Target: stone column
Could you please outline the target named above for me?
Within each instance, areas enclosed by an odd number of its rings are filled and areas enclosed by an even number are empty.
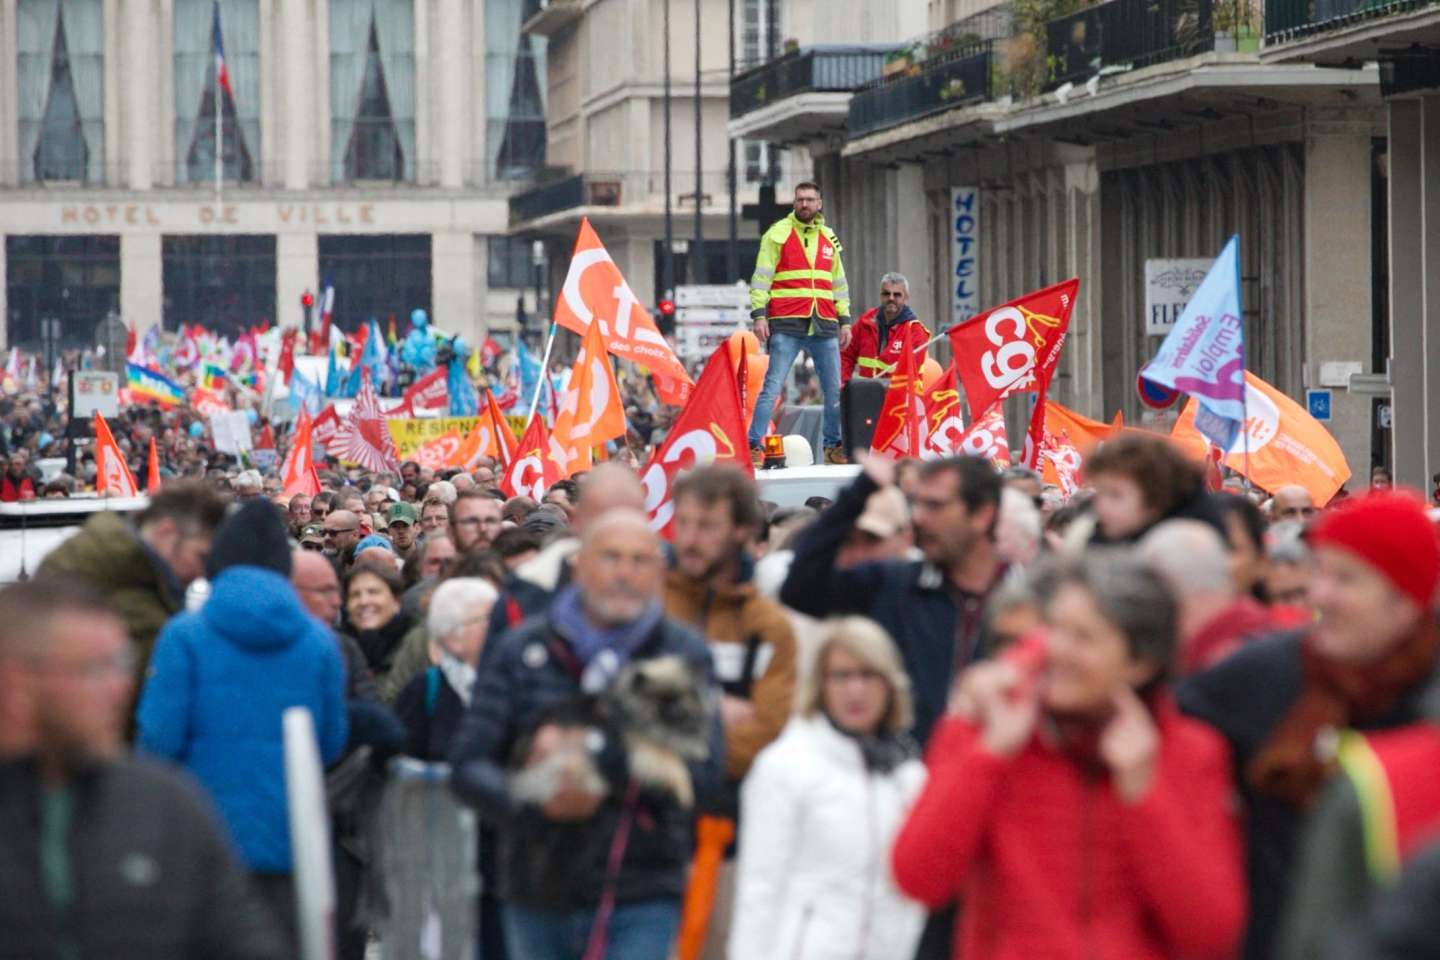
[[[1371,230],[1370,203],[1371,150],[1369,117],[1359,111],[1312,117],[1307,130],[1304,195],[1305,199],[1305,306],[1306,384],[1319,386],[1321,365],[1328,362],[1358,363],[1362,371],[1370,372],[1372,351],[1372,312],[1370,263],[1364,251]],[[1371,398],[1333,388],[1332,421],[1326,426],[1338,441],[1356,479],[1369,472]]]
[[[1396,482],[1422,488],[1428,479],[1425,416],[1426,395],[1424,358],[1418,347],[1424,340],[1422,316],[1424,286],[1416,280],[1422,275],[1422,177],[1420,127],[1420,104],[1418,100],[1392,100],[1388,102],[1388,163],[1390,347],[1393,470]]]
[[[436,232],[432,237],[432,319],[441,328],[464,337],[473,345],[482,325],[477,307],[475,273],[475,236],[468,232]]]
[[[484,101],[474,101],[467,94],[469,87],[468,77],[470,60],[464,55],[465,7],[459,0],[440,0],[437,30],[439,54],[434,69],[438,70],[439,108],[438,116],[440,184],[445,188],[458,189],[463,185],[467,154],[466,136],[474,117],[473,106]],[[477,15],[483,15],[482,7],[476,6]],[[484,123],[482,107],[480,123]]]
[[[8,257],[6,253],[7,244],[5,235],[0,232],[0,351],[8,350],[9,346],[8,339],[9,326],[8,303]]]
[[[158,132],[153,128],[161,121],[152,98],[158,71],[151,66],[156,55],[151,3],[132,2],[124,5],[125,27],[124,43],[126,60],[133,67],[121,72],[125,86],[122,100],[125,119],[125,165],[124,180],[131,190],[149,190],[152,178],[152,162],[151,143],[158,140]],[[109,157],[112,163],[121,158]]]
[[[303,190],[309,186],[309,169],[312,162],[321,158],[312,154],[311,145],[317,140],[310,131],[315,127],[328,127],[328,115],[320,118],[315,109],[319,98],[312,95],[312,54],[309,41],[310,25],[305,5],[297,0],[286,0],[280,4],[281,66],[278,76],[280,123],[274,125],[281,131],[279,150],[274,154],[281,159],[284,187],[288,190]]]
[[[1440,415],[1429,406],[1436,398],[1433,394],[1440,391],[1440,273],[1440,218],[1440,152],[1440,95],[1428,94],[1420,100],[1420,182],[1422,194],[1420,260],[1418,273],[1399,277],[1400,282],[1418,280],[1423,287],[1423,310],[1421,321],[1423,332],[1424,393],[1425,429],[1422,446],[1425,458],[1425,469],[1415,485],[1422,490],[1429,490],[1429,478],[1440,466]],[[1414,342],[1403,342],[1392,344],[1392,353],[1408,349]]]
[[[1102,368],[1103,358],[1100,324],[1103,315],[1101,277],[1101,213],[1099,175],[1092,148],[1085,148],[1086,156],[1064,157],[1062,219],[1055,231],[1061,239],[1056,280],[1072,275],[1080,277],[1080,287],[1071,319],[1063,363],[1069,370],[1069,396],[1076,409],[1108,420],[1115,412],[1104,405]]]
[[[150,327],[161,323],[163,312],[163,284],[162,239],[160,233],[135,233],[127,232],[120,235],[120,314],[140,334]]]
[[[299,299],[307,289],[316,296],[318,311],[319,287],[318,235],[314,233],[281,233],[276,236],[276,292],[277,302],[275,312],[279,325],[297,326],[304,321]]]

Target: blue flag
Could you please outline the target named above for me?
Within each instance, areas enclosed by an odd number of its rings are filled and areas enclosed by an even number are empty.
[[[345,395],[352,398],[358,394],[361,384],[361,370],[368,368],[373,383],[378,395],[383,393],[382,386],[388,382],[387,371],[387,352],[384,346],[384,339],[377,319],[371,318],[369,322],[369,331],[361,355],[352,367]]]
[[[338,362],[338,355],[336,346],[331,344],[324,392],[326,396],[332,397],[341,396],[346,388]]]
[[[296,368],[292,373],[290,385],[292,400],[298,414],[298,409],[305,409],[313,416],[318,415],[323,407],[324,393],[318,384],[309,380],[300,370]],[[333,352],[331,362],[334,363]]]
[[[1221,450],[1232,449],[1245,421],[1245,359],[1243,315],[1240,300],[1240,275],[1238,236],[1232,236],[1152,359],[1141,371],[1143,379],[1191,394],[1198,402],[1196,428]]]
[[[517,341],[516,354],[518,363],[520,386],[520,399],[522,403],[529,404],[541,379],[542,372],[540,359],[534,356],[529,350],[522,339]],[[542,392],[542,405],[544,402],[544,397]]]

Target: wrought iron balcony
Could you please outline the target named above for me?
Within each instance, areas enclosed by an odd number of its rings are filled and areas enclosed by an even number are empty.
[[[1212,0],[1112,0],[1046,23],[1047,55],[1052,66],[1046,90],[1071,82],[1083,83],[1107,67],[1142,67],[1215,49],[1215,23],[1212,14]]]
[[[1431,0],[1266,0],[1264,10],[1265,43],[1270,44],[1281,43],[1397,13],[1420,9],[1430,4]]]
[[[730,98],[730,116],[736,118],[788,97],[807,92],[849,92],[880,78],[888,52],[885,48],[850,46],[826,47],[792,50],[773,60],[737,74],[731,81]]]
[[[900,69],[891,68],[892,75],[870,83],[856,93],[850,101],[848,131],[850,138],[858,137],[964,104],[990,99],[992,95],[992,74],[998,60],[994,40],[946,47],[937,46],[934,54],[914,64],[905,57],[890,62],[900,64]]]

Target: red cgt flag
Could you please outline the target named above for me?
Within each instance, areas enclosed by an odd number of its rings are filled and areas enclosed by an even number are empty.
[[[525,495],[539,502],[549,487],[563,478],[561,471],[550,455],[549,436],[542,417],[536,416],[532,418],[523,435],[512,460],[502,475],[500,489],[509,497]]]
[[[972,421],[996,402],[1019,392],[1046,392],[1058,361],[1079,286],[1079,278],[1074,278],[1026,295],[965,322],[949,331],[958,376],[963,386]]]
[[[871,452],[896,459],[921,456],[927,421],[925,405],[921,395],[921,383],[917,373],[913,350],[904,349],[892,377],[881,410],[876,419],[876,426],[872,439]]]
[[[753,476],[746,434],[746,423],[736,369],[727,344],[721,344],[709,359],[687,403],[680,413],[663,444],[657,449],[641,475],[651,527],[665,537],[670,537],[674,509],[671,493],[676,476],[683,470],[714,463],[731,463]]]
[[[448,409],[449,403],[447,376],[447,369],[442,366],[416,381],[404,391],[403,400],[412,410],[433,409]]]

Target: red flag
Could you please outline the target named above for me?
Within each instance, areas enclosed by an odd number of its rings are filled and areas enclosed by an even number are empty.
[[[997,403],[978,418],[964,434],[956,448],[958,454],[983,458],[998,467],[1007,468],[1011,465],[1010,451],[1002,406]]]
[[[507,468],[514,460],[517,442],[508,422],[492,392],[485,388],[486,403],[480,414],[472,433],[476,440],[475,449],[464,465],[468,468],[471,462],[481,456],[489,456],[497,458]]]
[[[952,364],[946,371],[923,395],[926,422],[925,429],[925,441],[922,447],[922,458],[955,456],[961,453],[961,445],[966,435],[966,430],[960,400],[958,381],[954,366]]]
[[[674,510],[670,492],[676,477],[682,470],[714,463],[732,463],[753,477],[746,435],[746,423],[736,371],[726,344],[722,344],[710,357],[688,401],[675,421],[664,442],[657,450],[641,475],[646,495],[646,508],[653,529],[668,537]]]
[[[959,378],[964,387],[972,419],[998,401],[1020,392],[1045,393],[1052,378],[1065,337],[1079,284],[1079,279],[1072,279],[1026,295],[953,328],[949,333]]]
[[[283,493],[287,496],[302,494],[313,496],[321,491],[313,460],[313,425],[308,413],[302,406],[298,415],[290,447],[283,464],[281,473],[284,486]]]
[[[260,450],[274,450],[276,447],[273,428],[268,421],[262,428],[258,439],[255,445],[255,449]]]
[[[337,453],[331,448],[339,429],[339,416],[332,402],[312,421],[312,436],[315,442],[333,456]]]
[[[340,425],[335,437],[335,444],[341,448],[336,455],[371,472],[391,471],[398,472],[397,451],[370,379],[368,368],[362,368],[362,381],[354,405]]]
[[[449,404],[446,368],[442,366],[416,381],[403,393],[403,400],[412,410],[427,409],[448,409]]]
[[[138,494],[137,485],[123,454],[113,437],[103,416],[97,412],[94,416],[93,427],[95,438],[95,453],[97,470],[96,489],[101,495],[109,497],[132,497]]]
[[[288,385],[294,369],[294,355],[298,330],[291,328],[283,331],[281,335],[280,353],[278,360],[278,368],[282,383]]]
[[[156,441],[152,435],[149,441],[148,449],[147,478],[146,495],[153,495],[159,491],[161,483],[158,455]]]
[[[895,459],[920,456],[926,416],[913,350],[903,349],[877,419],[871,447],[873,453],[890,456]]]
[[[664,403],[677,405],[685,402],[693,385],[688,373],[658,329],[653,318],[638,300],[587,219],[582,219],[568,272],[554,309],[554,322],[578,334],[584,334],[593,320],[599,320],[609,353],[650,370],[659,397]]]
[[[533,417],[520,441],[514,458],[501,477],[500,489],[508,496],[527,496],[539,502],[549,487],[563,478],[559,468],[551,458],[549,451],[549,436],[542,417],[538,416]]]

